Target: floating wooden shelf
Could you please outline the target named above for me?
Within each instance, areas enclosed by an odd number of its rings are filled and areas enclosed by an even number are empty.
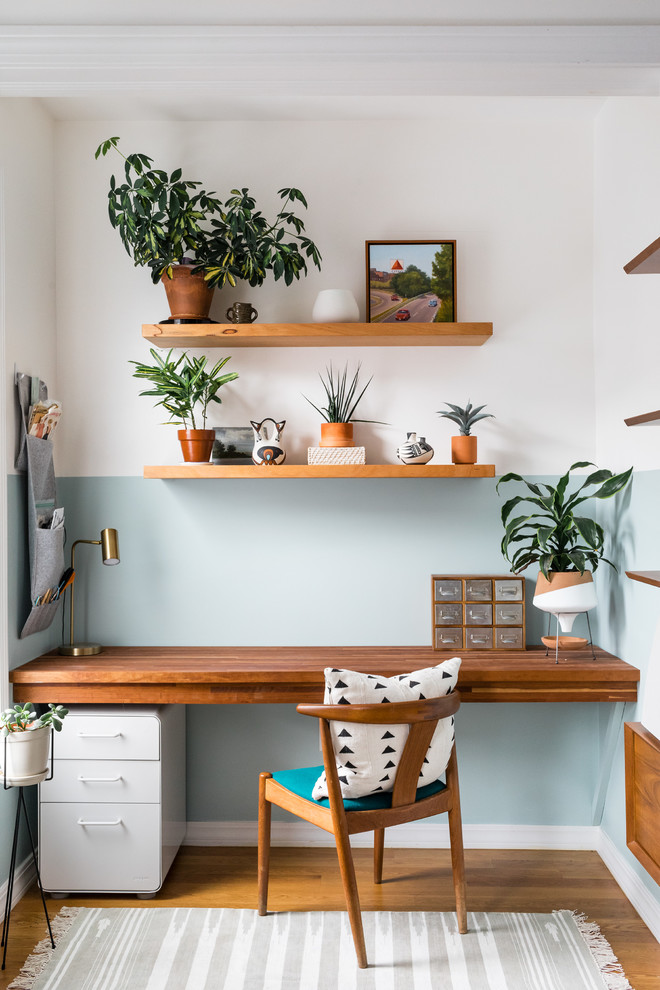
[[[142,326],[142,337],[159,347],[180,347],[345,346],[481,346],[492,336],[493,323],[398,323],[215,324],[146,324]]]
[[[633,580],[634,580],[657,587],[660,587],[660,570],[651,570],[649,571],[626,571],[626,576]]]
[[[638,415],[633,417],[625,418],[624,421],[627,426],[650,425],[660,425],[660,410]]]
[[[660,274],[660,237],[648,246],[627,264],[624,267],[624,271],[629,274],[645,274],[649,273],[656,274]]]
[[[467,465],[401,465],[379,464],[355,465],[305,465],[287,464],[269,467],[252,465],[222,465],[201,463],[171,465],[148,465],[144,467],[144,477],[155,479],[245,479],[278,480],[290,478],[319,478],[323,479],[342,478],[485,478],[495,477],[495,466],[483,464]]]

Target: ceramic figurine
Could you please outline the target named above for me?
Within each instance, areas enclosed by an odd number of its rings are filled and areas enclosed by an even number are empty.
[[[396,449],[397,457],[405,464],[424,464],[431,460],[434,454],[434,450],[426,441],[424,437],[417,438],[416,432],[409,432],[407,435],[407,440]]]
[[[286,421],[276,422],[271,418],[267,418],[259,423],[251,421],[254,434],[254,444],[252,452],[252,461],[258,465],[278,465],[284,462],[286,454],[282,444],[281,437]]]

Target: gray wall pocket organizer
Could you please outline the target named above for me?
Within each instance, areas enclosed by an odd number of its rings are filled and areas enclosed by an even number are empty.
[[[46,402],[48,393],[46,385],[37,378],[17,373],[16,378],[17,397],[20,410],[20,440],[15,465],[18,470],[27,471],[27,513],[30,568],[30,612],[20,634],[22,638],[49,627],[59,607],[61,598],[60,584],[65,570],[64,555],[64,511],[56,505],[56,486],[53,462],[53,443],[48,437],[29,435],[30,410],[39,402]]]

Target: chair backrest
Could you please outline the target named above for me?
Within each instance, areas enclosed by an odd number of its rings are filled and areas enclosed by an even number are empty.
[[[397,768],[392,797],[392,808],[414,803],[421,768],[439,720],[452,716],[458,711],[461,701],[459,691],[454,691],[448,696],[406,702],[340,705],[328,705],[298,704],[297,711],[301,714],[317,717],[320,721],[325,769],[329,788],[332,777],[338,787],[336,764],[329,722],[336,721],[378,725],[408,724],[410,730]]]

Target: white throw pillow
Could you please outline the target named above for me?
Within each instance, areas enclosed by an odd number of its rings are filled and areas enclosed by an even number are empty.
[[[342,796],[347,799],[393,790],[396,769],[409,731],[407,725],[368,725],[367,724],[330,722]],[[325,704],[372,704],[376,702],[399,702],[447,696],[456,688],[461,659],[454,657],[432,667],[392,677],[387,677],[334,668],[325,668]],[[439,721],[423,764],[418,787],[432,783],[445,771],[454,741],[454,718],[450,717]],[[314,786],[313,797],[317,800],[329,797],[324,771]]]

